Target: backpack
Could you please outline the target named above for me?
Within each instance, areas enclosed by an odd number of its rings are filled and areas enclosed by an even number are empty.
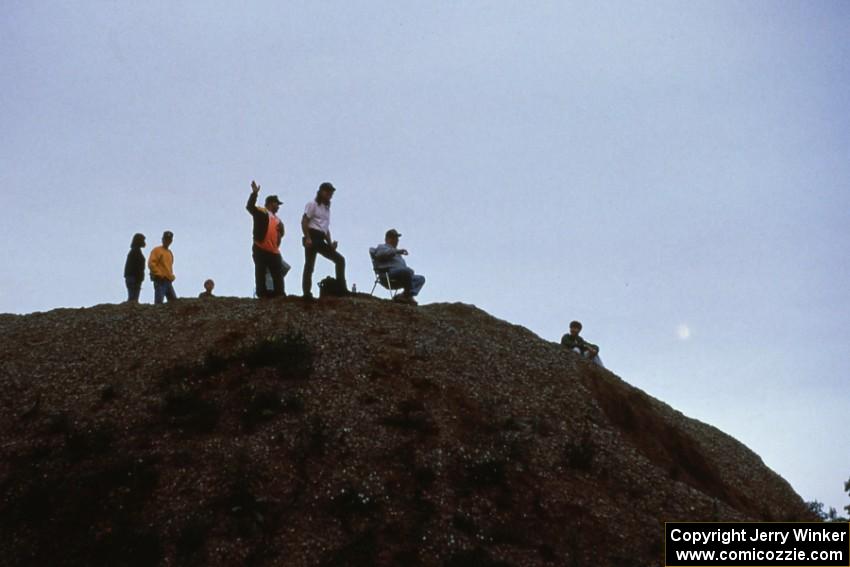
[[[319,294],[320,298],[325,297],[342,297],[348,295],[348,291],[344,285],[333,277],[329,276],[319,282],[318,285],[320,292]]]

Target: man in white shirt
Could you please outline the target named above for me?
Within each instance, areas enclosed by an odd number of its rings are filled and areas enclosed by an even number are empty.
[[[329,227],[330,223],[330,209],[331,200],[336,189],[331,183],[325,182],[320,185],[315,198],[306,204],[301,223],[303,235],[303,243],[305,251],[305,262],[302,280],[302,291],[305,299],[312,299],[312,275],[314,270],[316,255],[320,254],[335,263],[336,278],[341,288],[347,289],[345,273],[345,259],[337,250],[338,242],[332,240]]]

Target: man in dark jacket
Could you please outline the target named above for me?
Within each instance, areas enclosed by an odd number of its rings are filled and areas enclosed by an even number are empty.
[[[604,368],[604,366],[598,355],[599,351],[599,347],[586,341],[585,339],[579,336],[583,325],[578,321],[572,321],[569,326],[570,332],[562,336],[561,344],[585,358]]]
[[[255,281],[257,297],[262,298],[285,296],[283,277],[283,265],[279,247],[285,231],[283,224],[276,215],[281,202],[276,195],[268,195],[265,200],[265,208],[257,207],[256,203],[260,187],[253,180],[251,184],[252,192],[248,199],[246,208],[253,218],[253,241],[252,254],[255,267]],[[266,284],[266,272],[271,275],[273,290],[269,291]]]
[[[144,278],[145,264],[145,258],[141,250],[146,244],[144,234],[138,233],[134,235],[131,244],[131,249],[128,254],[126,259],[124,271],[124,276],[128,294],[127,302],[132,303],[138,303],[142,282]]]

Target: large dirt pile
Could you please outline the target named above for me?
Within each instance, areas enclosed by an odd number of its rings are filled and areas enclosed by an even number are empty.
[[[241,299],[187,300],[166,307],[117,305],[0,318],[0,554],[4,565],[567,565],[654,565],[660,562],[664,520],[810,520],[802,500],[750,450],[717,429],[690,419],[558,346],[465,304],[441,304],[415,308],[364,297],[306,303],[294,299],[263,302]]]

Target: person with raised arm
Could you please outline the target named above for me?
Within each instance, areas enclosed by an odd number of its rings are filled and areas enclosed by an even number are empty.
[[[282,203],[276,195],[268,195],[265,199],[265,207],[257,207],[256,203],[260,188],[252,179],[251,186],[252,190],[247,202],[246,208],[253,219],[253,237],[252,256],[255,268],[255,290],[258,298],[271,298],[285,295],[283,262],[280,251],[280,244],[285,233],[285,226],[276,215]],[[272,290],[268,289],[266,282],[267,273],[271,275],[272,285]]]

